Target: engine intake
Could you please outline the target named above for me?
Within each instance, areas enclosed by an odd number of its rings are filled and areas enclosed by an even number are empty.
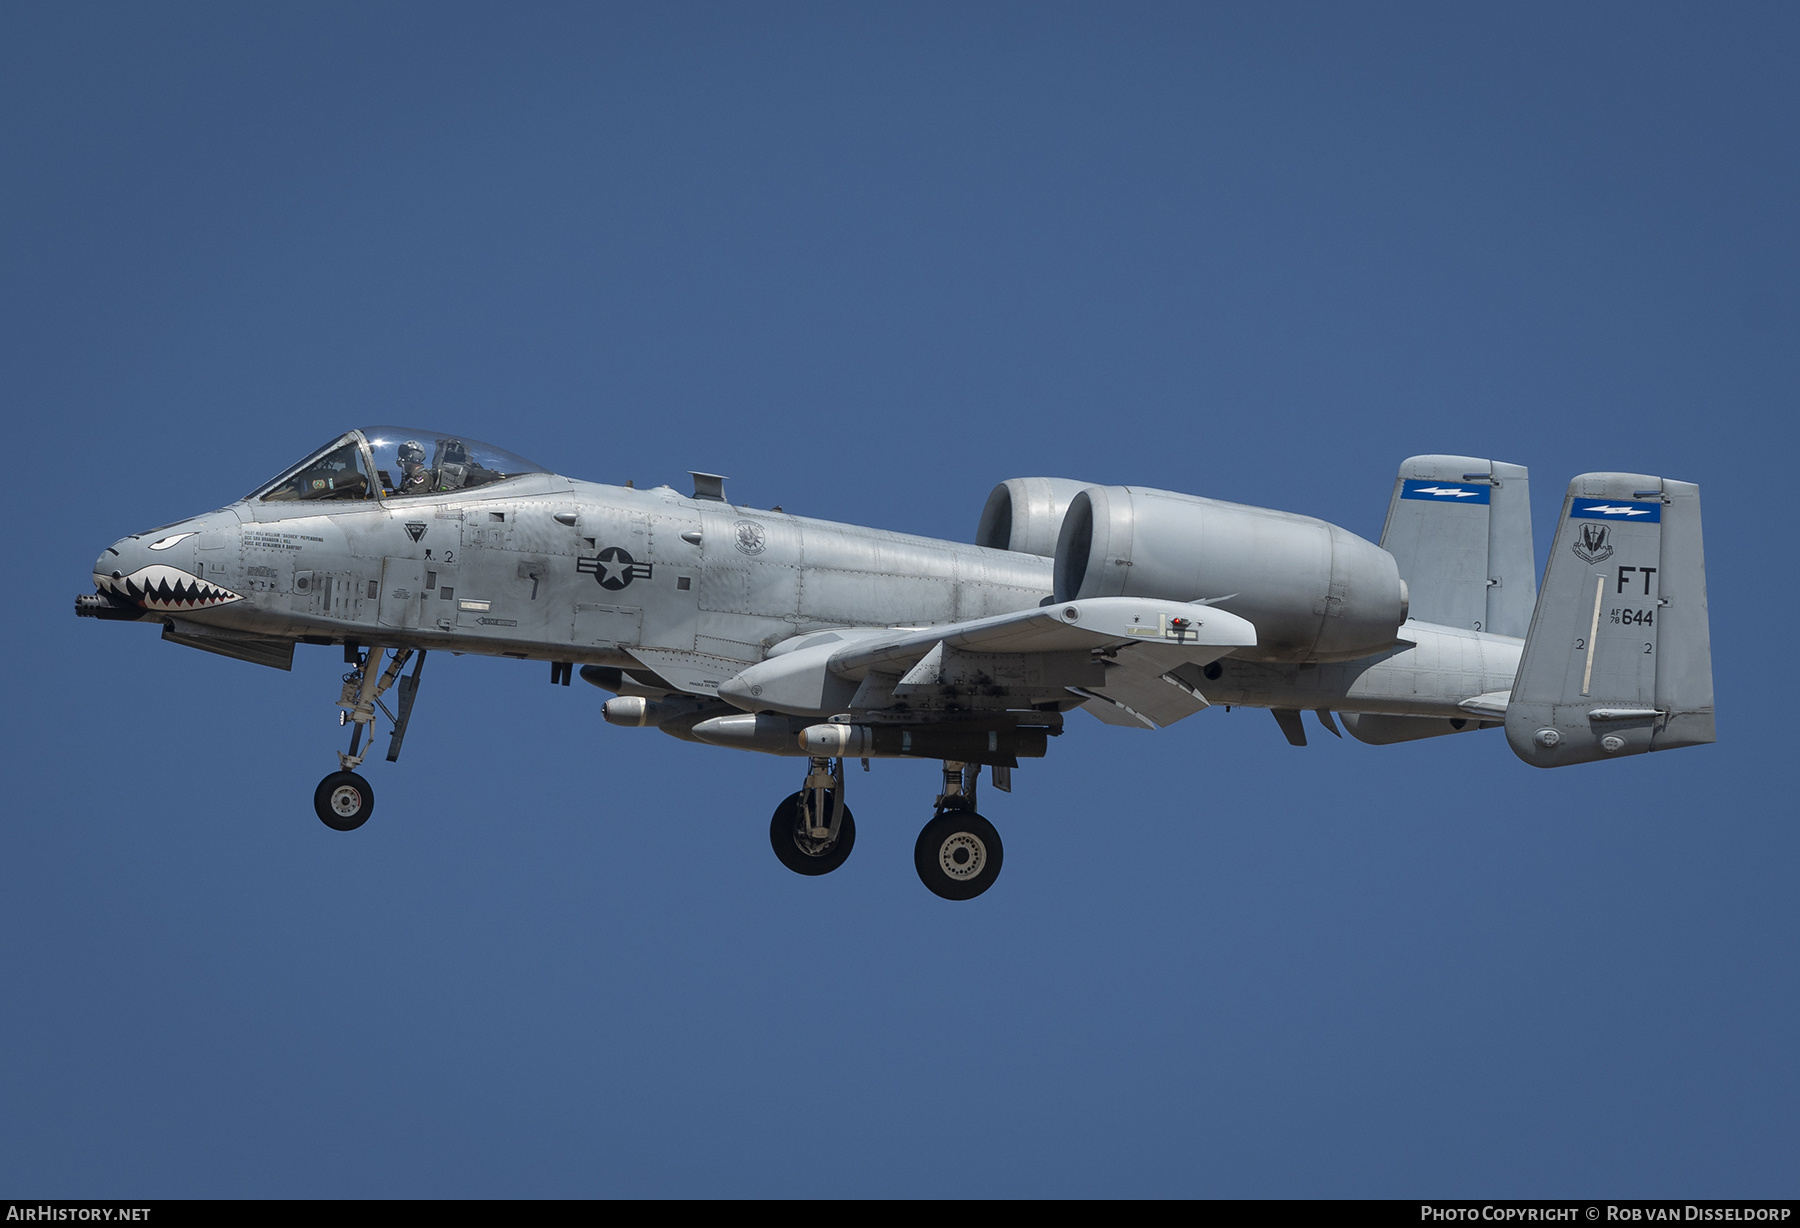
[[[1407,598],[1393,557],[1376,545],[1337,526],[1310,517],[1146,488],[1089,486],[1074,496],[1063,519],[1055,555],[1055,600],[1110,596],[1139,596],[1181,601],[1226,598],[1219,605],[1255,623],[1259,644],[1236,655],[1255,660],[1316,661],[1354,659],[1391,645],[1406,613]]]
[[[994,488],[983,509],[976,534],[976,545],[1051,558],[1056,554],[1059,530],[1069,504],[1089,484],[1065,478],[1029,477],[1009,479]]]

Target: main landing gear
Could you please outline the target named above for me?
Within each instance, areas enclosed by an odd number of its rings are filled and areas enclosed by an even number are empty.
[[[915,868],[927,888],[944,899],[967,900],[984,893],[997,880],[1003,860],[1003,844],[994,826],[974,810],[980,765],[945,761],[943,792],[938,796],[935,816],[924,828],[915,845]],[[790,870],[812,877],[829,873],[845,863],[855,843],[855,823],[846,804],[843,759],[810,758],[804,788],[788,797],[776,809],[770,823],[770,842],[779,861]],[[1010,787],[1010,770],[996,769],[996,782],[1003,790]]]
[[[385,671],[380,669],[384,649],[361,650],[355,645],[346,645],[346,662],[355,666],[344,678],[338,706],[347,710],[340,714],[340,724],[351,724],[352,732],[348,752],[339,752],[340,770],[324,777],[315,791],[315,812],[324,824],[336,831],[355,831],[373,815],[374,793],[368,782],[352,769],[361,765],[368,751],[360,750],[366,733],[372,746],[374,711],[378,706],[392,724],[387,761],[397,761],[414,701],[426,652],[420,649],[411,675],[401,678],[401,671],[415,652],[411,649],[395,649]],[[397,717],[380,698],[398,681],[399,687]]]
[[[825,875],[843,864],[854,847],[855,823],[845,802],[843,759],[810,758],[809,772],[802,790],[787,797],[776,809],[771,821],[770,840],[777,858],[789,869],[807,876]]]
[[[915,867],[924,885],[940,898],[965,901],[984,893],[997,879],[1003,862],[1003,847],[998,832],[990,822],[975,811],[976,785],[981,765],[945,761],[944,766],[944,790],[937,800],[937,812],[920,833],[914,849]]]

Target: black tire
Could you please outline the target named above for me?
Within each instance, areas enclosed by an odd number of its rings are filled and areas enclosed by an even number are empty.
[[[855,841],[855,826],[852,814],[847,805],[844,811],[837,840],[829,845],[821,846],[803,835],[799,826],[799,802],[802,795],[798,792],[785,799],[775,810],[770,827],[770,841],[776,856],[786,868],[803,875],[814,876],[826,874],[840,867],[851,853]]]
[[[1003,848],[998,832],[990,822],[971,810],[950,810],[939,815],[924,827],[915,846],[915,866],[922,882],[936,895],[949,900],[968,900],[980,895],[993,885],[1002,868]]]
[[[373,791],[366,780],[356,773],[341,771],[325,776],[315,791],[315,811],[324,824],[336,831],[352,831],[363,825],[372,814],[374,803]]]

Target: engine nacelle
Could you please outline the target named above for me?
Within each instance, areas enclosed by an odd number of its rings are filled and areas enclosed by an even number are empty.
[[[1132,487],[1086,487],[1071,500],[1059,534],[1054,573],[1056,601],[1105,596],[1137,596],[1183,601],[1230,597],[1220,607],[1255,623],[1259,643],[1236,654],[1254,660],[1311,661],[1354,659],[1389,646],[1406,615],[1407,596],[1394,558],[1380,547],[1337,526],[1310,517],[1176,493]]]
[[[1090,484],[1065,478],[1028,477],[1011,479],[995,487],[984,506],[975,539],[977,545],[1050,558],[1055,556],[1061,524],[1071,501]]]

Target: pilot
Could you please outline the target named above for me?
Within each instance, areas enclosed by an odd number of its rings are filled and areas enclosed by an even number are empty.
[[[427,493],[431,490],[431,473],[425,463],[426,455],[423,447],[417,440],[407,440],[398,447],[398,461],[403,474],[396,493],[403,496]]]
[[[469,454],[466,444],[462,440],[452,438],[444,441],[438,467],[438,490],[442,491],[480,486],[497,479],[500,475],[484,467]]]

